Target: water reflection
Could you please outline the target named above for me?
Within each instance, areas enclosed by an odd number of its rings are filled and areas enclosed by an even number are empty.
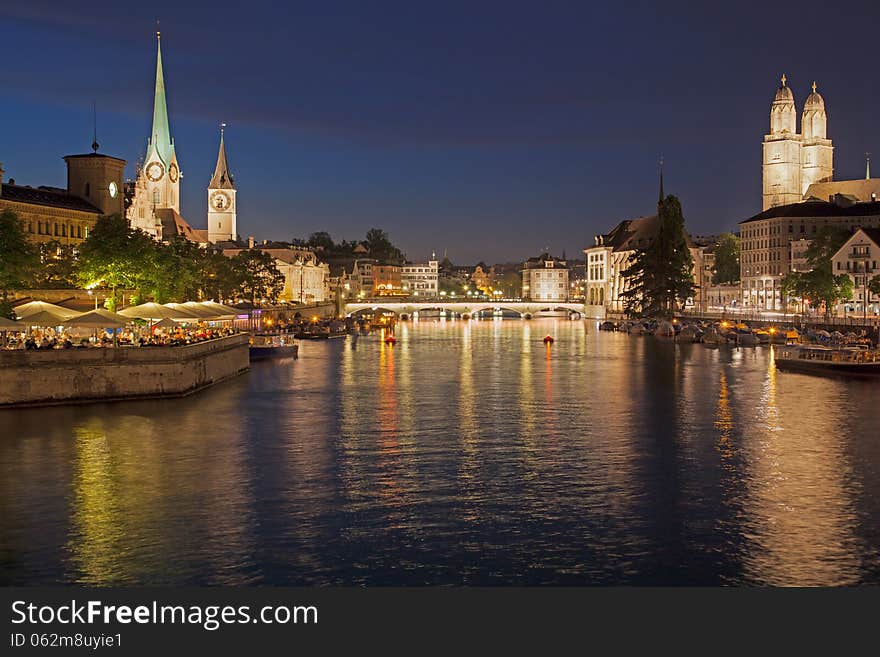
[[[853,411],[876,404],[875,386],[776,372],[770,349],[711,349],[622,334],[600,334],[591,323],[564,321],[421,321],[399,325],[393,347],[373,336],[303,344],[298,361],[257,365],[248,375],[188,399],[0,413],[0,575],[1,583],[166,584],[442,584],[446,583],[811,584],[879,583],[880,447],[870,438],[880,433],[877,413]],[[541,341],[548,332],[556,339],[549,349]]]

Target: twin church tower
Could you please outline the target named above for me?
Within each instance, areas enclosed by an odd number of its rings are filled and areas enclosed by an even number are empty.
[[[816,82],[812,86],[812,93],[806,98],[801,119],[801,133],[797,133],[797,112],[793,95],[784,73],[770,110],[770,133],[765,135],[763,145],[763,211],[775,206],[801,202],[811,184],[833,181],[833,148],[831,140],[827,138],[827,118],[824,100],[818,92]]]
[[[146,154],[135,181],[129,191],[131,201],[126,214],[131,226],[142,230],[159,239],[168,239],[176,234],[199,243],[215,243],[237,240],[236,217],[237,213],[235,184],[228,167],[222,125],[216,167],[208,187],[207,230],[193,229],[180,213],[180,181],[183,175],[177,157],[174,142],[170,134],[162,60],[160,36],[157,32],[157,59],[152,131],[147,143]]]

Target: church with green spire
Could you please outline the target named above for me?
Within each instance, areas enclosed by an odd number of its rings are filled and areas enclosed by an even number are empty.
[[[226,164],[225,147],[221,136],[220,154],[224,176],[228,182],[219,186],[223,189],[222,198],[211,194],[219,189],[213,178],[209,186],[208,229],[196,229],[180,214],[180,182],[183,176],[177,156],[169,120],[166,85],[162,59],[161,34],[157,31],[157,51],[152,124],[143,161],[139,164],[137,180],[129,185],[126,215],[131,226],[162,240],[178,235],[201,244],[207,244],[218,240],[233,241],[238,238],[235,232],[234,186]],[[223,224],[220,230],[210,231],[212,217],[218,225]],[[227,200],[232,201],[225,207],[212,206],[212,198],[215,204]],[[221,219],[215,216],[218,210],[223,210]]]

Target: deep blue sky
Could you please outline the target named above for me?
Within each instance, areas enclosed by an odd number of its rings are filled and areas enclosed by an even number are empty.
[[[228,153],[239,191],[239,233],[259,238],[287,239],[326,229],[336,238],[360,238],[372,226],[383,227],[413,260],[446,250],[456,263],[523,259],[546,247],[572,256],[619,220],[652,212],[656,202],[658,156],[666,158],[666,190],[681,197],[690,232],[701,234],[724,230],[760,210],[761,141],[779,74],[787,73],[800,110],[814,78],[827,102],[837,179],[864,176],[864,151],[873,151],[880,172],[880,85],[877,80],[879,3],[747,2],[708,3],[642,2],[280,2],[59,2],[4,0],[0,4],[0,162],[18,184],[65,185],[63,155],[87,151],[92,139],[91,101],[97,101],[101,150],[134,163],[143,152],[151,120],[155,59],[155,19],[160,18],[171,126],[183,172],[183,213],[195,227],[205,226],[206,186],[215,165],[219,121],[226,121]]]

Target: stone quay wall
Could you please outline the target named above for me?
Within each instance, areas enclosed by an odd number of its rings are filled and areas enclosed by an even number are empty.
[[[78,348],[62,350],[0,351],[0,408],[51,405],[147,398],[181,397],[235,376],[249,369],[249,334],[239,334],[184,346],[166,347]]]

